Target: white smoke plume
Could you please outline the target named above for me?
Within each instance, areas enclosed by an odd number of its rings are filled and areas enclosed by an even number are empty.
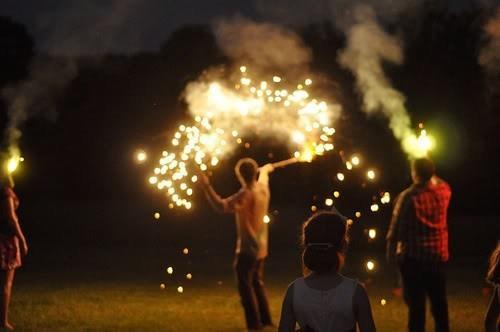
[[[20,129],[26,120],[35,116],[44,116],[54,120],[56,116],[56,98],[60,96],[69,81],[75,77],[77,73],[77,65],[72,61],[43,60],[39,59],[31,63],[30,72],[28,79],[19,83],[8,86],[2,90],[1,94],[3,99],[7,102],[8,108],[7,112],[8,120],[5,136],[6,143],[8,144],[11,155],[18,155],[19,151],[18,143],[22,133]]]
[[[10,158],[18,159],[20,155],[19,142],[22,135],[21,128],[26,121],[36,116],[43,116],[55,120],[57,114],[56,110],[57,100],[77,74],[79,65],[78,56],[83,54],[92,55],[94,63],[98,63],[100,57],[105,53],[117,50],[118,45],[123,45],[125,40],[130,44],[137,42],[138,33],[123,34],[128,21],[139,3],[139,0],[113,0],[103,7],[95,3],[86,2],[70,3],[65,4],[53,11],[39,13],[39,26],[45,33],[41,39],[41,49],[49,55],[38,54],[30,65],[29,75],[24,81],[7,86],[0,91],[0,97],[5,100],[7,107],[8,122],[4,136],[4,143],[7,147]]]
[[[286,68],[306,65],[311,59],[311,52],[304,44],[299,36],[294,32],[283,27],[268,23],[259,23],[246,19],[237,17],[232,19],[219,21],[215,26],[215,31],[218,43],[222,49],[231,59],[239,61],[245,61],[255,67],[268,68]]]
[[[488,21],[484,27],[484,31],[487,37],[488,41],[487,45],[481,50],[479,57],[479,62],[490,74],[497,75],[500,73],[500,7],[498,7],[494,16]]]
[[[383,61],[399,64],[403,63],[403,56],[400,41],[387,33],[379,26],[373,8],[366,6],[358,6],[354,12],[354,22],[347,32],[347,47],[339,53],[338,60],[342,66],[350,70],[355,76],[358,88],[362,96],[363,102],[363,108],[367,114],[381,113],[388,118],[390,128],[396,138],[402,142],[403,147],[408,154],[413,152],[407,141],[413,136],[410,117],[405,107],[405,96],[393,87],[384,72]]]

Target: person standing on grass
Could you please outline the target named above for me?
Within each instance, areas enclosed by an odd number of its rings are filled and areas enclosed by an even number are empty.
[[[413,332],[425,331],[426,294],[431,302],[431,310],[435,324],[435,330],[439,332],[449,332],[449,326],[448,305],[446,291],[446,264],[449,258],[447,212],[451,196],[450,186],[443,180],[436,176],[434,163],[429,158],[420,158],[413,161],[411,169],[413,184],[399,195],[396,200],[391,221],[387,235],[387,257],[389,261],[398,264],[402,278],[404,299],[409,309],[408,318],[408,331]]]
[[[487,311],[485,318],[485,332],[496,332],[500,331],[500,324],[499,320],[500,314],[500,241],[491,256],[490,259],[489,269],[487,275],[487,281],[493,285],[494,287],[491,299]]]
[[[372,332],[376,331],[369,300],[365,289],[358,281],[344,277],[339,272],[345,259],[345,252],[347,245],[347,228],[345,218],[333,212],[321,212],[312,216],[304,225],[302,231],[302,242],[303,250],[302,259],[305,276],[294,281],[288,288],[283,302],[279,327],[279,332],[295,332],[297,323],[301,332],[355,332],[357,328],[361,332]]]
[[[234,266],[237,278],[239,294],[244,311],[247,327],[249,331],[261,329],[265,326],[273,325],[263,280],[264,268],[264,262],[268,254],[268,225],[264,222],[269,206],[270,198],[269,175],[274,169],[272,165],[268,164],[260,168],[254,160],[249,158],[245,158],[238,161],[235,168],[236,175],[242,187],[237,193],[227,198],[221,198],[212,187],[207,176],[202,173],[200,175],[200,183],[208,199],[217,212],[235,214],[237,230],[236,255]]]
[[[28,251],[28,246],[24,235],[19,223],[16,211],[19,205],[19,201],[13,189],[14,185],[12,177],[7,174],[2,174],[0,181],[0,288],[1,292],[0,307],[0,328],[8,330],[14,330],[8,318],[12,287],[15,273],[15,269],[21,266],[21,254],[26,255]]]

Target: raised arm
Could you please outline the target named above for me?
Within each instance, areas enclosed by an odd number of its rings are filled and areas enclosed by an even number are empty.
[[[218,195],[210,184],[209,178],[204,174],[200,172],[199,176],[200,180],[200,185],[204,192],[207,198],[212,206],[217,212],[222,213],[225,211],[225,207],[224,200]]]
[[[28,251],[28,247],[27,242],[20,226],[18,218],[15,209],[15,205],[13,197],[7,197],[4,204],[6,205],[4,210],[7,214],[7,219],[16,237],[19,239],[21,247],[21,251],[23,255],[26,255]]]
[[[293,284],[288,287],[285,295],[282,306],[278,332],[295,332],[296,320],[293,309]]]
[[[265,164],[265,165],[259,168],[259,173],[258,182],[263,183],[267,185],[269,182],[269,174],[274,171],[274,167],[273,164],[272,164],[268,163],[270,164]]]
[[[356,320],[360,332],[375,332],[376,330],[375,324],[373,319],[371,307],[367,293],[365,289],[362,285],[358,284],[354,296],[353,303]]]

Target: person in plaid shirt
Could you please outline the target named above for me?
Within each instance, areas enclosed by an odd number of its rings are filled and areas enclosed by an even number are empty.
[[[408,327],[409,332],[425,331],[426,294],[431,303],[431,310],[435,323],[435,330],[441,332],[449,332],[448,307],[446,293],[446,278],[445,273],[446,263],[449,258],[448,241],[447,211],[451,195],[451,189],[446,182],[435,175],[435,166],[429,158],[421,158],[414,161],[411,168],[413,184],[401,193],[396,200],[387,237],[387,256],[390,262],[394,262],[398,264],[402,276],[404,299],[409,308]]]

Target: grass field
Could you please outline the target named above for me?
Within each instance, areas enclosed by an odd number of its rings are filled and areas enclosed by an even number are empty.
[[[89,266],[89,262],[71,266],[65,263],[52,269],[27,267],[19,271],[12,306],[12,320],[20,331],[244,331],[244,322],[231,271],[230,256],[216,258],[192,266],[193,277],[191,281],[169,278],[163,271],[156,274],[145,270],[144,266],[158,268],[159,262],[147,261],[127,267],[125,263],[113,264],[107,259]],[[452,331],[465,332],[482,331],[482,321],[488,298],[482,294],[482,268],[471,263],[465,266],[461,263],[450,267],[449,297]],[[367,284],[378,331],[403,331],[406,319],[406,309],[401,299],[391,295],[391,284],[394,280],[389,274],[381,272]],[[296,265],[283,272],[284,260],[276,256],[269,260],[267,283],[274,320],[278,322],[282,296],[288,283],[298,275]],[[352,258],[346,269],[346,275],[359,275],[363,273],[353,268],[356,258]],[[176,289],[181,283],[185,288],[181,295]],[[381,298],[388,300],[384,307],[380,303]],[[431,319],[428,319],[428,331],[432,330]],[[160,289],[160,282],[165,282],[166,288]]]

